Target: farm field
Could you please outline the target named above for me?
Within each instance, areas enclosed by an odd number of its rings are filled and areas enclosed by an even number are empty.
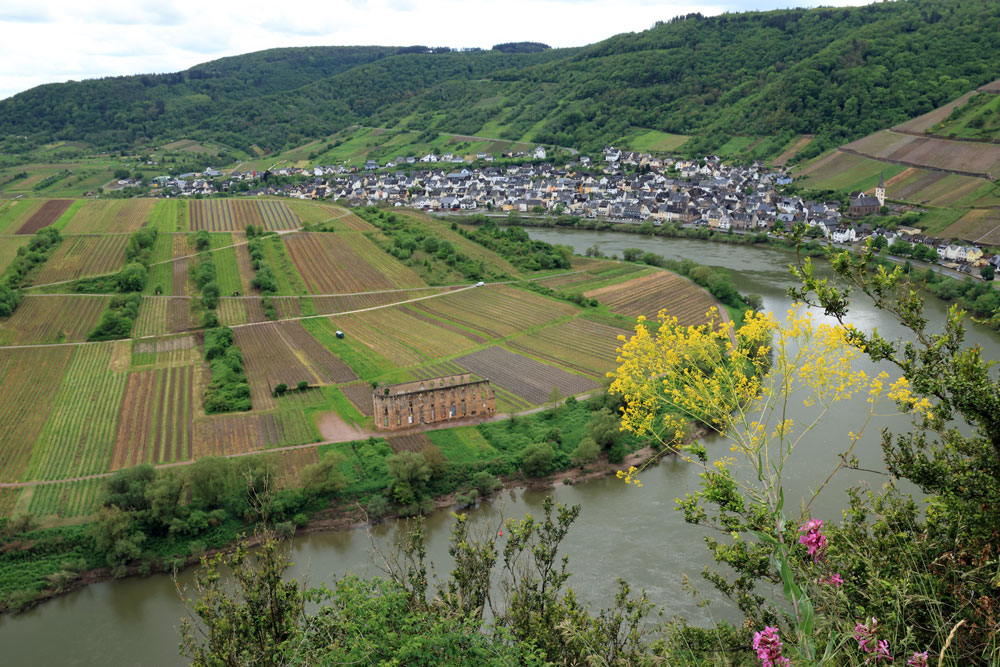
[[[272,394],[275,385],[283,383],[292,388],[305,379],[310,385],[348,382],[357,379],[352,370],[314,338],[297,322],[271,323],[235,329],[236,343],[243,352],[248,379],[252,389],[252,402],[255,409],[269,409],[276,406]]]
[[[53,199],[46,201],[29,217],[25,221],[17,230],[16,234],[33,234],[40,229],[51,225],[57,221],[60,217],[74,202],[68,199]]]
[[[99,200],[83,202],[83,206],[76,212],[62,231],[66,235],[99,233],[104,234],[125,234],[133,232],[140,228],[148,218],[156,202],[152,199],[129,199],[127,200]]]
[[[33,447],[48,417],[55,397],[70,363],[72,352],[70,347],[61,346],[53,348],[37,348],[0,350],[0,431],[3,435],[3,445],[0,449],[0,481],[7,482],[23,481],[25,471],[31,459]]]
[[[189,202],[190,213],[189,228],[192,231],[206,230],[211,232],[234,231],[243,231],[248,226],[262,227],[268,230],[289,230],[298,228],[302,223],[282,202],[274,200],[257,200],[245,199],[226,199],[194,200]]]
[[[689,136],[672,134],[655,130],[650,130],[642,128],[635,128],[628,134],[614,144],[621,145],[633,151],[648,151],[667,152],[676,150],[690,138]]]
[[[25,474],[28,478],[47,480],[82,476],[105,472],[109,469],[119,410],[125,387],[127,373],[113,368],[112,359],[115,343],[110,342],[75,348],[71,361],[52,403],[51,411],[33,449],[31,459]]]
[[[367,383],[340,386],[340,391],[361,414],[370,418],[374,414],[372,396],[372,387]]]
[[[129,373],[119,414],[111,459],[112,470],[148,463],[157,464],[190,459],[192,454],[193,416],[194,407],[193,378],[197,368],[191,366],[134,371]]]
[[[209,416],[195,423],[195,444],[194,457],[229,455],[272,447],[302,444],[316,441],[318,437],[315,426],[309,416],[302,410],[283,410],[263,413],[249,413]]]
[[[217,281],[222,295],[226,296],[238,293],[243,294],[244,287],[234,247],[230,247],[236,242],[232,234],[228,233],[216,233],[211,235],[212,258],[217,270]],[[240,234],[240,241],[244,241],[244,235]]]
[[[31,238],[26,236],[16,236],[12,237],[0,238],[0,276],[4,273],[17,254],[18,249],[26,245],[30,242]]]
[[[516,351],[599,378],[616,367],[617,349],[621,342],[616,338],[620,335],[631,335],[631,332],[589,320],[579,318],[545,328],[526,336],[517,337],[507,342],[506,346]]]
[[[337,327],[327,318],[315,318],[301,321],[301,325],[319,342],[350,367],[352,371],[358,378],[366,381],[381,377],[397,370],[397,366],[391,362],[379,353],[358,340],[352,334],[343,339],[336,338]]]
[[[971,242],[992,245],[1000,245],[1000,209],[975,209],[969,211],[959,219],[940,233],[943,238],[960,238]]]
[[[907,131],[918,132],[922,132],[947,119],[950,114],[956,107],[961,106],[975,93],[969,92],[950,102],[927,113],[895,126],[893,129]]]
[[[437,446],[447,460],[457,463],[466,463],[496,458],[500,454],[483,436],[475,425],[449,429],[432,431],[426,434],[430,442]]]
[[[24,296],[20,305],[9,318],[0,322],[0,345],[39,343],[77,342],[86,340],[87,336],[96,325],[110,297],[62,295],[54,296],[37,296],[28,294]]]
[[[773,164],[777,166],[783,166],[793,157],[811,143],[813,135],[804,134],[799,136],[773,160]]]
[[[165,337],[150,341],[131,341],[130,365],[132,368],[149,367],[163,368],[168,367],[190,365],[200,360],[200,354],[194,336],[190,335]]]
[[[422,280],[411,270],[373,244],[367,238],[355,233],[301,233],[287,236],[283,240],[291,258],[311,293],[316,294],[333,294],[424,286]]]
[[[75,519],[87,517],[98,509],[101,495],[106,487],[106,479],[99,478],[85,480],[42,485],[28,489],[31,495],[27,505],[27,511],[36,516],[42,516]]]
[[[885,130],[863,138],[844,146],[872,157],[910,162],[920,166],[934,167],[978,174],[995,174],[1000,166],[1000,145],[965,141],[959,142],[929,137],[916,137],[911,135],[895,133]]]
[[[573,395],[597,389],[601,386],[594,380],[549,366],[524,356],[499,347],[492,347],[455,359],[455,363],[470,372],[487,379],[494,385],[515,395],[532,404],[539,405],[545,403],[554,387],[559,389],[560,393],[565,396]]]
[[[682,277],[672,273],[661,271],[614,285],[586,292],[585,296],[598,299],[600,303],[607,305],[612,312],[632,317],[641,315],[651,318],[655,317],[660,309],[666,309],[667,315],[675,317],[681,325],[698,325],[704,323],[706,314],[711,308],[719,306],[714,299],[701,287]]]
[[[149,216],[148,224],[156,228],[162,234],[169,234],[187,229],[189,212],[187,201],[172,199],[164,200],[157,200]]]
[[[308,297],[319,315],[332,315],[356,310],[397,303],[449,291],[453,288],[431,287],[427,288],[410,288],[402,290],[396,290],[323,297]]]
[[[37,199],[25,199],[23,200],[5,200],[6,206],[0,210],[0,233],[9,234],[16,232],[26,220],[32,216],[45,202]]]
[[[509,336],[529,328],[543,325],[559,318],[577,313],[579,309],[574,305],[540,296],[534,293],[502,285],[490,285],[484,287],[464,290],[442,297],[414,303],[412,308],[453,323],[489,338],[499,338]]]
[[[126,235],[114,236],[78,236],[64,239],[60,245],[42,268],[35,281],[38,285],[69,281],[82,277],[110,274],[118,271],[125,265],[125,250],[128,240]]]
[[[812,188],[838,190],[850,192],[856,190],[867,191],[876,186],[882,172],[888,180],[906,168],[904,167],[834,150],[826,155],[808,163],[799,169],[796,175],[806,187]]]
[[[415,433],[403,435],[390,435],[385,439],[394,453],[399,453],[405,451],[420,453],[426,447],[434,445],[426,433]]]
[[[451,329],[436,325],[432,319],[420,319],[399,308],[394,307],[367,312],[330,318],[331,323],[338,329],[367,346],[398,366],[407,366],[419,364],[468,350],[476,345],[476,341]]]

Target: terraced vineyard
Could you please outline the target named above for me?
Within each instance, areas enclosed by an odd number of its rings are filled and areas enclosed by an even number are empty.
[[[600,385],[594,380],[551,367],[534,360],[498,347],[492,347],[455,359],[456,363],[470,372],[490,380],[491,384],[510,392],[532,404],[539,405],[545,402],[554,388],[558,388],[562,395],[568,396],[598,389]]]
[[[105,200],[87,201],[73,216],[62,231],[65,235],[84,234],[127,234],[138,230],[149,217],[156,200],[152,199],[130,199],[126,200]]]
[[[529,328],[545,324],[560,317],[580,312],[576,306],[546,298],[533,293],[502,285],[492,285],[480,288],[469,289],[442,297],[414,303],[413,308],[446,320],[489,338],[505,337]]]
[[[387,437],[387,441],[393,452],[398,453],[405,451],[415,452],[420,453],[426,446],[433,446],[432,442],[426,433],[416,433],[414,434],[391,436]]]
[[[334,294],[392,289],[398,287],[416,287],[425,285],[416,274],[364,238],[353,234],[301,233],[283,238],[288,253],[306,284],[311,294]],[[364,258],[358,253],[358,249],[369,256]],[[347,242],[347,238],[355,238],[354,242]]]
[[[211,200],[194,200],[190,202],[190,219],[189,228],[193,231],[205,230],[215,232],[224,232],[243,231],[247,226],[262,227],[268,230],[291,230],[301,226],[301,220],[281,202],[272,200],[226,199],[213,199]]]
[[[542,329],[529,335],[515,338],[506,344],[510,348],[536,358],[600,378],[617,366],[617,347],[622,344],[618,339],[619,334],[629,336],[631,332],[581,318],[570,321]]]
[[[315,427],[307,414],[302,410],[284,410],[276,412],[211,416],[196,423],[194,457],[213,456],[222,456],[279,446],[303,444],[316,441],[317,437]]]
[[[36,284],[43,284],[67,281],[82,277],[109,274],[119,271],[125,265],[125,248],[129,239],[125,234],[115,236],[85,236],[68,238],[63,241],[52,256],[45,264],[35,280]]]
[[[80,481],[41,485],[30,489],[31,495],[27,511],[36,516],[55,516],[61,518],[78,518],[88,516],[98,509],[101,495],[106,487],[106,479],[99,478]]]
[[[86,340],[88,334],[96,325],[110,297],[61,295],[55,296],[38,296],[26,295],[17,309],[6,321],[0,321],[0,345],[39,343],[75,342]]]
[[[597,298],[599,302],[608,306],[613,312],[632,317],[642,315],[648,318],[654,318],[660,309],[666,309],[668,316],[676,317],[681,325],[697,325],[705,323],[705,314],[713,307],[718,307],[714,300],[705,290],[687,279],[672,273],[661,271],[624,282],[583,293],[590,298]]]
[[[51,411],[32,452],[32,457],[26,473],[29,478],[46,480],[74,477],[106,472],[109,467],[119,411],[125,387],[127,373],[113,370],[112,358],[115,342],[77,347],[52,404]]]
[[[6,234],[15,233],[27,219],[31,217],[44,203],[44,200],[30,199],[22,200],[5,200],[5,206],[0,212],[0,233]]]
[[[68,200],[58,199],[45,201],[17,230],[16,234],[33,234],[40,229],[51,225],[57,221],[60,217],[72,204],[72,200]]]
[[[125,391],[125,397],[120,409],[111,461],[111,469],[115,470],[144,463],[163,463],[190,459],[192,452],[193,421],[192,416],[194,407],[192,386],[195,369],[191,366],[184,366],[129,372]]]

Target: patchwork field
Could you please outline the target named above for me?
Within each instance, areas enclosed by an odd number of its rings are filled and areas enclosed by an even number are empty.
[[[66,235],[102,233],[126,234],[138,230],[149,217],[155,203],[154,199],[129,199],[127,200],[97,200],[84,202],[82,207],[76,212],[62,231]]]
[[[584,319],[575,319],[570,321],[542,329],[529,335],[515,338],[507,343],[507,347],[530,356],[599,378],[603,378],[607,372],[615,368],[617,355],[616,351],[621,342],[616,338],[620,335],[631,335],[629,331]]]
[[[25,220],[29,218],[45,203],[44,200],[30,199],[25,199],[21,200],[5,200],[3,208],[0,211],[0,233],[13,233],[21,227]]]
[[[941,232],[942,238],[960,238],[971,242],[992,245],[1000,245],[1000,209],[975,209],[969,211],[954,223]]]
[[[466,370],[479,376],[490,380],[491,384],[510,392],[530,403],[537,405],[545,403],[554,388],[558,388],[563,397],[597,389],[600,385],[593,380],[555,368],[499,347],[492,347],[455,359],[456,363]]]
[[[128,240],[126,235],[114,236],[83,236],[64,239],[53,255],[45,264],[35,280],[38,285],[69,281],[80,277],[110,274],[118,271],[125,265],[125,250]]]
[[[529,328],[546,324],[558,318],[580,312],[576,306],[546,298],[531,292],[502,285],[492,285],[484,287],[464,290],[438,298],[412,303],[412,308],[453,323],[480,335],[492,338],[506,337]]]
[[[281,202],[273,200],[233,199],[212,199],[189,201],[190,211],[189,228],[193,231],[205,230],[210,231],[244,231],[247,226],[251,225],[269,230],[289,230],[298,228],[302,222]]]
[[[5,320],[0,320],[0,345],[42,343],[76,342],[86,340],[88,334],[96,325],[110,297],[62,295],[56,296],[40,296],[26,295],[19,306],[11,316]]]
[[[33,234],[40,229],[51,225],[72,205],[73,201],[66,199],[55,199],[47,201],[38,208],[17,230],[16,234]]]
[[[274,407],[273,389],[279,382],[293,388],[301,381],[307,381],[310,385],[348,382],[357,379],[349,367],[315,339],[297,322],[269,323],[236,329],[236,343],[243,351],[248,378],[252,392],[252,402],[255,409],[269,409]]]
[[[888,180],[905,169],[905,167],[838,151],[834,151],[805,165],[796,174],[797,178],[803,179],[803,184],[808,188],[827,189],[850,192],[856,190],[867,191],[876,186],[882,172]]]
[[[965,141],[960,142],[928,137],[919,137],[887,131],[881,131],[846,145],[845,147],[872,157],[908,162],[920,166],[934,167],[978,174],[995,174],[1000,166],[1000,145]]]
[[[0,449],[0,481],[7,482],[23,481],[25,471],[32,456],[32,449],[49,415],[53,402],[70,362],[73,350],[69,347],[62,347],[0,350],[0,431],[3,435],[3,445]]]
[[[411,270],[380,249],[363,236],[357,234],[302,233],[288,236],[283,239],[291,258],[311,293],[316,294],[334,294],[424,286],[422,280]]]
[[[112,470],[148,463],[158,464],[189,459],[192,455],[193,409],[193,381],[195,367],[183,366],[129,372],[119,415],[111,459]]]
[[[717,304],[705,290],[685,278],[669,272],[657,272],[614,285],[586,292],[585,296],[598,299],[600,303],[607,305],[613,312],[632,317],[642,315],[648,318],[654,318],[660,309],[666,309],[669,316],[676,317],[681,325],[696,325],[704,323],[706,313]]]
[[[195,444],[194,457],[229,455],[272,447],[301,444],[315,441],[317,437],[314,424],[303,410],[286,410],[261,414],[255,413],[211,416],[197,422],[195,429]]]

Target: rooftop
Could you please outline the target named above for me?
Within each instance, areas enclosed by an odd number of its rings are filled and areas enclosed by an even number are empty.
[[[377,395],[402,395],[436,389],[455,387],[482,382],[482,379],[473,379],[472,374],[459,374],[395,384],[380,386],[372,392]]]

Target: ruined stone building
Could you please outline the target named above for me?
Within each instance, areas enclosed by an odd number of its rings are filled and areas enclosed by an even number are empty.
[[[495,396],[488,380],[472,380],[470,375],[464,374],[409,382],[379,387],[373,391],[374,416],[377,428],[381,430],[402,430],[422,424],[441,422],[473,416],[486,416],[495,414]]]

